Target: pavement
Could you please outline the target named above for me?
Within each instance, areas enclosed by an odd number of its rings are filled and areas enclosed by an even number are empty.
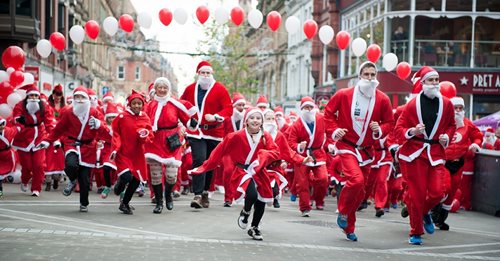
[[[336,224],[336,200],[328,196],[324,211],[313,210],[310,217],[301,217],[297,202],[291,202],[287,194],[281,201],[281,209],[267,207],[261,226],[264,241],[255,241],[236,225],[242,205],[234,205],[230,208],[223,208],[223,194],[216,193],[212,196],[210,209],[195,210],[189,207],[193,194],[175,200],[173,211],[164,210],[162,214],[152,214],[153,207],[148,196],[133,198],[131,203],[135,208],[134,215],[123,215],[118,209],[118,197],[112,195],[103,201],[95,191],[90,193],[89,213],[79,213],[78,192],[66,197],[61,194],[61,186],[57,191],[42,192],[38,199],[20,191],[19,184],[4,184],[4,196],[0,201],[0,260],[139,260],[143,259],[162,260],[318,260],[500,260],[500,218],[476,212],[460,212],[449,216],[450,231],[437,231],[432,235],[423,235],[423,246],[408,245],[409,220],[401,218],[399,209],[393,209],[380,218],[375,218],[375,212],[372,206],[358,213],[356,234],[359,242],[349,242]]]

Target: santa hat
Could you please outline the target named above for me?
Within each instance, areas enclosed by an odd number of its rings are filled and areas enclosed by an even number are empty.
[[[36,85],[34,84],[29,84],[31,85],[26,85],[20,88],[26,91],[26,96],[28,96],[34,94],[40,96],[40,93]]]
[[[208,61],[201,61],[198,65],[196,69],[196,73],[199,73],[200,71],[200,70],[213,72],[213,69],[211,65]]]
[[[378,71],[377,68],[377,67],[373,62],[369,61],[366,61],[360,65],[358,73],[358,76],[361,77],[361,73],[363,69],[367,67],[371,67],[375,68],[376,73]]]
[[[284,116],[284,111],[282,107],[278,106],[276,108],[275,106],[274,112],[275,110],[275,115],[279,115]]]
[[[73,96],[67,96],[66,98],[66,102],[67,104],[71,104],[71,103],[73,100]]]
[[[298,116],[298,114],[294,111],[290,111],[289,116],[289,117],[293,117],[297,118]]]
[[[264,116],[263,111],[258,108],[252,107],[248,109],[247,109],[245,113],[244,120],[245,124],[249,116],[254,114],[256,113],[260,114],[262,118],[262,122],[263,122]]]
[[[109,102],[107,105],[105,112],[105,118],[110,117],[116,117],[119,113],[118,109],[116,104],[112,102]]]
[[[108,101],[113,101],[114,99],[114,97],[112,93],[111,92],[107,92],[103,97],[103,99],[101,100],[105,101],[110,100]]]
[[[272,109],[266,109],[262,112],[264,116],[268,113],[272,113],[273,115],[277,115],[276,114]]]
[[[47,102],[48,98],[47,97],[44,93],[40,93],[40,100],[45,101],[43,102]]]
[[[424,66],[414,74],[411,79],[414,85],[414,87],[412,91],[412,94],[417,94],[421,92],[422,90],[422,82],[423,82],[427,79],[433,76],[439,76],[438,72],[436,70],[429,66]]]
[[[450,100],[454,106],[460,105],[464,107],[465,107],[464,99],[461,97],[457,97],[459,96],[455,97],[454,97],[450,99]]]
[[[88,99],[89,99],[89,96],[87,88],[84,87],[84,86],[80,86],[76,88],[73,92],[73,98],[76,95],[81,95]],[[73,100],[72,98],[71,100]]]
[[[145,105],[146,101],[143,95],[138,92],[134,90],[132,90],[132,92],[127,98],[127,105],[130,105],[132,100],[137,98],[141,100]]]
[[[315,107],[315,104],[313,99],[309,96],[306,96],[301,99],[300,109],[303,109],[303,107],[308,105],[314,107]]]
[[[97,97],[97,95],[95,91],[95,90],[89,88],[88,87],[87,92],[90,97]]]
[[[489,135],[494,135],[495,133],[494,129],[492,127],[488,127],[485,132],[485,135],[491,134]]]
[[[260,95],[257,101],[257,102],[256,106],[259,107],[264,107],[268,108],[269,106],[268,100],[267,100],[266,96],[262,95]]]
[[[155,91],[154,87],[154,83],[151,83],[148,87],[148,94],[150,95],[154,95]]]
[[[58,84],[54,86],[53,93],[61,93],[62,95],[63,91],[63,88],[61,84]]]
[[[236,105],[241,103],[246,104],[246,102],[245,97],[240,93],[237,92],[233,93],[233,107],[236,106]]]

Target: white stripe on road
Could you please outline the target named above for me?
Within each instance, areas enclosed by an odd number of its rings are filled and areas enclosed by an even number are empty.
[[[493,243],[486,243],[466,244],[457,245],[439,246],[424,247],[412,248],[403,248],[393,249],[391,250],[406,251],[410,251],[427,250],[444,249],[463,248],[478,247],[487,246],[491,246],[500,245],[500,242],[497,242]]]
[[[473,251],[465,252],[461,252],[453,253],[456,255],[462,255],[479,254],[495,253],[499,253],[500,251],[500,250],[485,250],[481,251]]]

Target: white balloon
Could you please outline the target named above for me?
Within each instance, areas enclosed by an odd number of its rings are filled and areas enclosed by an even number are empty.
[[[0,82],[7,81],[9,81],[9,75],[6,71],[2,70],[0,70]]]
[[[217,8],[215,12],[215,20],[221,25],[225,24],[229,18],[229,11],[224,8],[224,7],[221,6]]]
[[[300,27],[300,21],[297,17],[293,16],[291,16],[286,19],[285,26],[288,33],[292,34],[298,31]]]
[[[103,20],[103,28],[106,33],[110,36],[114,36],[116,33],[118,29],[118,22],[116,18],[111,16],[108,17]]]
[[[319,32],[319,36],[320,40],[323,44],[327,45],[333,40],[334,36],[334,31],[332,27],[328,25],[324,25],[320,28]]]
[[[39,54],[42,58],[46,58],[51,54],[52,50],[52,46],[48,40],[44,39],[43,39],[37,42],[36,49]]]
[[[177,8],[174,12],[174,18],[176,22],[182,25],[186,23],[188,18],[188,15],[184,8]]]
[[[26,97],[26,90],[21,89],[17,89],[13,91],[18,94],[19,94],[19,95],[23,101]]]
[[[16,70],[14,68],[10,67],[9,68],[8,67],[6,71],[10,78],[10,74],[14,72]]]
[[[34,77],[31,73],[24,73],[24,79],[23,83],[18,86],[24,86],[28,84],[33,84],[35,82]]]
[[[151,27],[152,23],[152,18],[150,14],[146,12],[141,12],[137,17],[137,21],[140,26],[144,28],[148,29]]]
[[[12,115],[12,111],[11,107],[7,104],[0,104],[0,117],[5,118],[7,118],[11,116]]]
[[[18,93],[14,92],[7,97],[7,104],[12,108],[14,108],[17,103],[23,100],[21,96]]]
[[[253,9],[255,10],[251,10],[248,15],[248,21],[251,26],[256,29],[260,27],[263,21],[263,15],[259,10]]]
[[[367,44],[365,40],[359,37],[352,41],[352,50],[355,56],[359,57],[363,55],[365,52],[367,48]]]
[[[85,35],[85,32],[83,27],[79,25],[76,25],[72,26],[69,32],[69,35],[72,41],[77,45],[82,43],[84,39]]]
[[[398,57],[393,53],[388,53],[384,55],[382,63],[384,68],[388,71],[392,71],[393,70],[397,67],[398,61]]]

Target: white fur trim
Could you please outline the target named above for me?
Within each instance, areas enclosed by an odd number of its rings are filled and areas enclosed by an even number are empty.
[[[28,92],[27,91],[26,96],[32,95],[30,94],[35,94],[39,96],[40,96],[40,92],[36,90],[32,90]]]
[[[88,100],[89,98],[89,96],[87,92],[79,91],[77,91],[73,93],[73,97],[76,95],[81,95],[87,98]]]
[[[439,76],[438,72],[434,70],[432,71],[431,71],[427,73],[423,76],[422,75],[421,79],[422,85],[424,81],[429,78],[433,76]]]
[[[112,117],[116,117],[120,114],[118,113],[107,113],[109,114],[105,114],[105,118]]]
[[[302,105],[301,103],[300,109],[301,109],[305,106],[309,105],[313,107],[315,107],[315,104],[314,103],[310,101],[308,101],[304,102]]]
[[[153,153],[145,153],[146,160],[147,159],[149,159],[154,160],[161,163],[165,165],[171,165],[175,167],[179,167],[182,165],[182,161],[177,160],[173,157],[167,158],[163,158]]]
[[[246,104],[246,100],[244,99],[241,99],[237,100],[237,101],[233,103],[233,107],[237,106],[236,105],[241,103]]]
[[[460,97],[454,97],[450,99],[450,100],[454,106],[459,105],[465,106],[464,99]]]
[[[210,66],[205,65],[205,66],[200,67],[200,70],[199,68],[198,73],[201,71],[208,71],[212,73],[213,72],[213,68]]]
[[[256,107],[264,107],[268,108],[269,106],[269,104],[267,103],[260,103],[256,104]]]

